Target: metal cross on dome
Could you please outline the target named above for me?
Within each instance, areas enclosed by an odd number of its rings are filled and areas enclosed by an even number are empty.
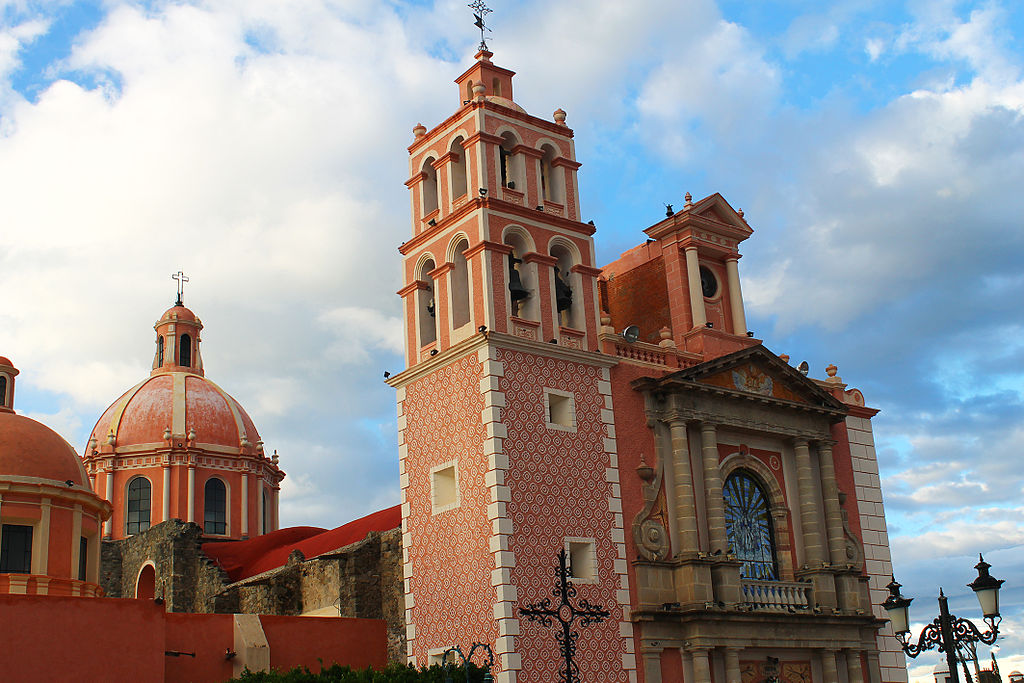
[[[176,273],[170,276],[177,281],[177,299],[175,303],[176,306],[183,306],[183,291],[184,283],[188,282],[189,278],[180,270]]]
[[[579,637],[579,632],[573,630],[574,622],[579,618],[579,625],[583,627],[602,622],[611,615],[609,611],[584,599],[578,601],[579,607],[574,606],[571,601],[577,594],[577,588],[570,582],[571,572],[567,562],[566,551],[563,546],[559,554],[559,568],[556,572],[558,583],[552,591],[553,595],[560,598],[560,605],[552,607],[551,597],[518,609],[521,615],[544,626],[551,626],[556,619],[561,625],[561,632],[556,632],[556,638],[559,642],[564,663],[560,672],[560,683],[581,683],[578,666],[573,662],[576,651],[576,641]]]
[[[491,29],[485,25],[485,16],[493,12],[493,10],[487,7],[483,0],[475,0],[467,6],[474,11],[475,25],[480,30],[481,36],[480,50],[487,50],[487,46],[485,40],[485,31],[491,32]]]

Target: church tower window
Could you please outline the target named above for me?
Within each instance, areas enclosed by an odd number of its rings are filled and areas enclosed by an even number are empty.
[[[460,501],[457,465],[454,461],[432,468],[431,473],[431,493],[433,514],[437,514],[460,506]]]
[[[7,380],[6,376],[0,375],[0,407],[6,406],[8,405],[7,398]]]
[[[468,241],[464,237],[455,244],[452,255],[452,260],[454,267],[451,272],[452,306],[452,329],[457,329],[468,323],[470,319],[469,272],[467,259],[464,253],[469,247]]]
[[[563,202],[564,176],[560,167],[556,168],[552,162],[559,156],[558,152],[553,146],[545,144],[541,148],[543,155],[541,159],[541,174],[542,196],[544,200],[559,203]]]
[[[575,329],[584,327],[581,323],[577,312],[580,307],[576,301],[573,273],[572,268],[576,262],[574,255],[565,244],[557,244],[551,247],[551,254],[557,261],[553,275],[553,289],[555,296],[555,310],[557,311],[558,321],[561,326]]]
[[[419,343],[421,347],[434,343],[437,337],[436,326],[436,306],[435,295],[436,285],[430,275],[435,268],[435,263],[433,259],[427,259],[421,264],[417,279],[428,284],[429,289],[420,289],[417,293],[417,314],[419,330]]]
[[[204,533],[222,535],[227,533],[227,517],[226,513],[227,499],[225,483],[217,478],[210,478],[204,486]],[[264,516],[264,525],[266,525],[266,516]]]
[[[127,499],[128,505],[126,524],[126,535],[133,535],[146,530],[150,527],[151,495],[151,485],[148,479],[141,477],[136,477],[129,482]]]
[[[190,334],[182,334],[179,343],[179,360],[178,365],[186,367],[191,367],[192,345]]]
[[[79,554],[78,579],[81,581],[87,581],[88,555],[88,538],[84,537],[80,537]]]
[[[158,357],[157,362],[157,367],[162,367],[164,362],[164,351],[165,343],[163,335],[158,335],[157,340],[157,353]]]
[[[767,495],[763,486],[754,476],[743,470],[738,470],[729,476],[723,487],[726,531],[731,550],[742,562],[741,576],[748,579],[778,580],[773,524]]]
[[[525,184],[521,180],[522,176],[518,166],[521,155],[514,155],[513,150],[521,143],[512,131],[506,131],[500,135],[502,139],[498,149],[499,155],[499,167],[500,179],[502,187],[520,191],[525,191]]]
[[[31,564],[33,527],[24,525],[3,524],[0,530],[0,572],[19,573],[31,573]]]

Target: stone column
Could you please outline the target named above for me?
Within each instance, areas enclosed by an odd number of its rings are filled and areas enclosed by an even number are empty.
[[[171,494],[170,467],[169,463],[165,463],[162,467],[162,516],[161,521],[164,522],[170,520],[170,502]]]
[[[710,542],[710,552],[721,550],[723,553],[728,550],[728,542],[725,527],[724,505],[716,429],[715,425],[708,423],[701,423],[701,443],[705,496],[706,516]]]
[[[194,464],[190,463],[188,466],[187,483],[187,522],[194,522],[195,494],[195,469]]]
[[[867,662],[868,683],[881,683],[881,675],[879,654],[877,649],[872,648],[865,651]]]
[[[699,270],[698,251],[696,246],[687,246],[685,250],[688,286],[691,308],[691,314],[694,328],[705,327],[707,321],[701,284]]]
[[[690,650],[692,659],[694,676],[694,683],[712,683],[709,655],[709,648],[694,648]]]
[[[847,564],[846,549],[846,542],[831,445],[823,442],[818,447],[828,547],[828,558],[836,570],[843,568]],[[835,588],[838,606],[843,609],[854,610],[860,608],[859,591],[856,576],[851,573],[844,573],[835,576]]]
[[[800,439],[796,441],[794,445],[798,483],[804,556],[804,564],[814,568],[820,567],[824,560],[817,506],[814,501],[815,493],[808,441]]]
[[[671,443],[673,456],[674,499],[676,510],[676,519],[679,541],[679,546],[676,550],[677,554],[699,551],[694,491],[686,423],[683,419],[674,419],[670,424]]]
[[[266,491],[262,479],[258,479],[257,482],[258,501],[257,506],[257,530],[258,534],[263,534],[270,530],[268,525],[264,520],[264,515],[268,512],[267,505],[264,505],[264,501],[267,497]]]
[[[739,254],[728,257],[725,262],[729,291],[730,304],[732,317],[733,333],[739,335],[745,335],[747,331],[738,270],[738,262]]]
[[[823,683],[839,683],[839,677],[836,659],[837,650],[831,649],[822,649],[820,652],[820,658],[823,676]]]
[[[111,460],[109,467],[104,472],[106,493],[105,497],[107,501],[113,501],[113,487],[114,481],[113,460]],[[113,514],[104,523],[104,537],[110,539],[112,535]]]
[[[727,647],[725,650],[725,683],[741,683],[741,671],[739,661],[739,656],[740,648],[732,647]]]
[[[846,650],[846,656],[848,675],[848,683],[864,683],[863,671],[860,653],[858,650]]]
[[[48,569],[51,508],[51,499],[44,496],[41,500],[41,516],[38,529],[39,533],[34,535],[33,544],[32,573],[39,574],[48,574]]]

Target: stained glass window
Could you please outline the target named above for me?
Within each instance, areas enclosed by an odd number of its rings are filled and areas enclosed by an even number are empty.
[[[745,578],[771,580],[778,580],[773,529],[767,496],[761,484],[749,473],[739,470],[728,477],[723,488],[725,507],[726,530],[732,553],[743,562],[740,574]]]

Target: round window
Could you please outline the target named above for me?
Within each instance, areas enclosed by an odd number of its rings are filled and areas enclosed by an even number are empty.
[[[700,266],[700,279],[703,296],[707,298],[713,298],[718,292],[718,283],[715,275],[708,267]]]

